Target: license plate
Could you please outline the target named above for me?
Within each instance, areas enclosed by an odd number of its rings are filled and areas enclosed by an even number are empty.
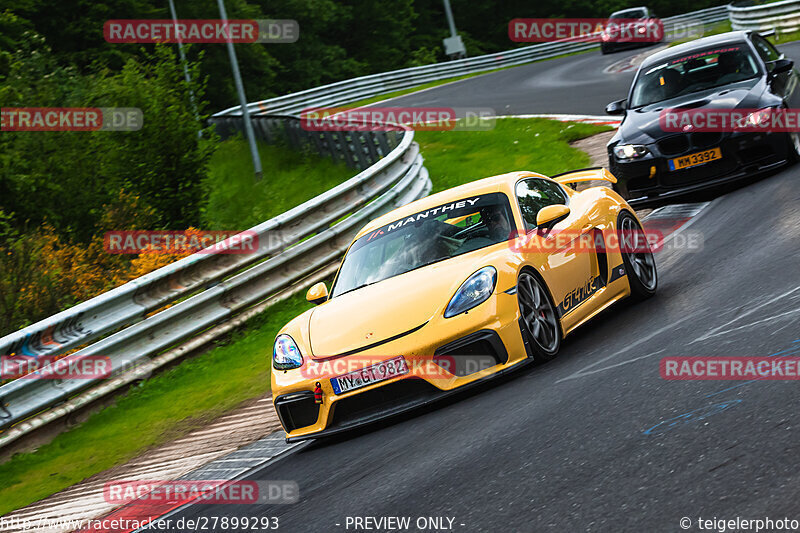
[[[668,160],[669,169],[673,171],[700,165],[707,163],[711,161],[721,159],[721,149],[718,147],[711,149]]]
[[[335,394],[340,394],[361,388],[376,383],[408,374],[409,370],[406,362],[402,355],[394,358],[383,361],[353,372],[332,378],[330,381]]]

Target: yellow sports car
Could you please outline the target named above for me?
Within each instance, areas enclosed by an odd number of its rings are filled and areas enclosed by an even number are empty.
[[[373,220],[356,235],[340,266],[330,291],[322,282],[308,289],[307,299],[318,305],[290,321],[280,332],[274,343],[271,380],[275,408],[290,441],[329,435],[413,408],[531,361],[548,361],[557,355],[563,338],[613,303],[630,295],[642,298],[654,295],[657,283],[656,264],[640,222],[628,204],[609,187],[592,187],[579,192],[569,185],[592,180],[617,181],[607,170],[599,168],[575,171],[550,178],[531,172],[515,172],[483,179],[420,199]]]

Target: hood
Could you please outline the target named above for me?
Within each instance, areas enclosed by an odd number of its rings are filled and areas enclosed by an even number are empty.
[[[426,266],[335,297],[314,309],[309,322],[309,336],[313,359],[321,359],[363,349],[422,328],[436,314],[442,312],[457,289],[473,272],[486,265],[485,254],[469,254],[477,256],[471,261],[464,256],[453,258]]]
[[[660,113],[666,109],[722,109],[759,108],[772,104],[762,102],[762,94],[764,90],[764,85],[759,78],[755,78],[734,84],[710,89],[662,101],[628,111],[625,117],[612,141],[620,141],[625,143],[648,144],[671,133],[664,132],[661,128],[659,121]]]

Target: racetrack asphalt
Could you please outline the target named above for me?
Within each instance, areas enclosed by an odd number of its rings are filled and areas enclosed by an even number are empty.
[[[659,360],[667,356],[739,356],[800,355],[800,187],[800,166],[793,166],[718,197],[672,240],[675,247],[655,254],[660,276],[658,295],[644,302],[619,304],[569,337],[556,361],[527,368],[440,405],[335,439],[303,446],[280,461],[249,473],[247,480],[296,480],[300,491],[300,503],[285,505],[191,505],[168,518],[261,517],[279,517],[279,531],[366,531],[352,526],[352,517],[411,517],[411,531],[442,531],[415,527],[419,517],[452,517],[452,531],[558,531],[699,531],[698,519],[800,519],[800,461],[793,455],[800,452],[800,387],[793,381],[666,381],[659,376]],[[634,51],[602,57],[597,51],[494,73],[393,100],[390,105],[490,106],[498,108],[498,114],[545,113],[600,114],[607,101],[624,97],[633,74],[602,74],[604,67]],[[689,235],[702,237],[702,250],[690,250],[678,245]],[[791,57],[800,59],[800,44],[781,47]],[[690,521],[688,529],[680,527],[682,517]]]
[[[598,50],[534,63],[462,80],[372,105],[400,107],[454,107],[493,108],[497,115],[512,115],[542,113],[604,115],[606,104],[626,97],[636,69],[617,73],[605,72],[607,68],[630,57],[660,50],[663,45],[654,45],[647,47],[603,56]],[[778,46],[790,59],[800,60],[800,41]]]

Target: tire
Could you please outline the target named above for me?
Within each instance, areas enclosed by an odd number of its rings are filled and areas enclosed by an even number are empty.
[[[622,183],[619,177],[619,171],[616,163],[613,158],[614,157],[609,157],[609,172],[617,178],[617,183],[613,183],[611,186],[614,191],[621,197],[627,201],[631,198],[628,191],[624,183]]]
[[[795,163],[800,161],[800,133],[796,132],[787,133],[787,161],[791,164]]]
[[[533,359],[538,363],[549,361],[555,358],[560,350],[563,334],[558,316],[548,289],[544,283],[536,276],[530,272],[524,270],[519,274],[517,286],[518,305],[522,319],[523,332],[529,342]]]
[[[631,291],[631,295],[634,299],[641,300],[651,297],[656,293],[658,280],[655,260],[646,238],[644,231],[636,218],[627,211],[622,211],[618,217],[617,224],[618,239],[620,244],[620,250]]]

